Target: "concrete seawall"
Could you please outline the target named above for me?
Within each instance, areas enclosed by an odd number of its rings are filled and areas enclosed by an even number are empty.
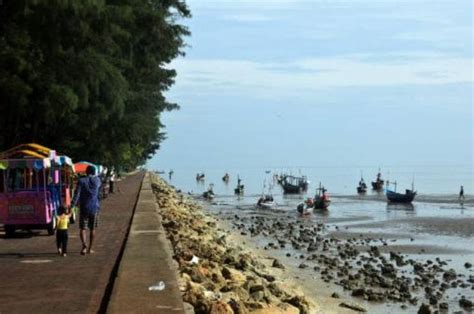
[[[144,178],[138,198],[132,222],[118,270],[107,311],[111,313],[185,313],[183,302],[177,281],[177,269],[173,262],[171,247],[161,223],[161,217],[158,211],[158,205],[151,187],[150,173],[147,173]]]

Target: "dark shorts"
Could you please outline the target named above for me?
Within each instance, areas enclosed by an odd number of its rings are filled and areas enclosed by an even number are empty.
[[[80,214],[79,221],[79,228],[82,230],[89,228],[87,229],[93,230],[97,228],[98,224],[98,213],[94,214]]]

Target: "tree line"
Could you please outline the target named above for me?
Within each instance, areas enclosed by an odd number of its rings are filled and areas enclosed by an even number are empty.
[[[85,160],[125,169],[131,169],[143,163],[156,152],[165,136],[160,118],[161,112],[179,109],[178,105],[165,99],[163,93],[173,85],[176,72],[165,66],[179,55],[183,55],[184,39],[190,31],[178,21],[192,16],[184,0],[0,0],[0,151],[22,143],[35,142],[52,148],[77,160]]]

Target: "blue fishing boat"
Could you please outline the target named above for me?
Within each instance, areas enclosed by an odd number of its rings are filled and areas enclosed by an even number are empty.
[[[418,192],[408,189],[406,189],[404,194],[393,191],[387,189],[386,191],[386,195],[389,202],[396,203],[411,203],[414,199],[417,193]]]
[[[417,193],[414,189],[414,182],[412,182],[412,188],[410,189],[406,189],[404,194],[396,192],[396,188],[397,184],[398,183],[394,182],[395,190],[393,191],[388,189],[388,185],[387,184],[386,194],[387,200],[392,203],[411,203],[414,199]]]

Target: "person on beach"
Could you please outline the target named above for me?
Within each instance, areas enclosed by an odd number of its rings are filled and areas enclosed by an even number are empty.
[[[69,221],[71,215],[64,206],[60,206],[58,210],[58,215],[56,218],[57,225],[56,236],[57,251],[60,256],[67,256],[68,234]]]
[[[98,216],[100,209],[100,204],[99,202],[101,182],[99,178],[95,174],[95,167],[89,165],[86,170],[87,176],[79,179],[75,193],[72,202],[72,206],[76,206],[79,202],[80,215],[79,219],[80,237],[82,244],[82,248],[81,253],[82,255],[94,253],[92,249],[96,233],[96,229],[98,224]],[[86,229],[88,228],[90,233],[89,238],[89,245],[86,244]]]
[[[464,190],[462,185],[460,188],[459,196],[459,200],[462,201],[464,201],[465,197],[464,196]]]
[[[109,179],[109,193],[115,193],[115,172],[112,168]]]

